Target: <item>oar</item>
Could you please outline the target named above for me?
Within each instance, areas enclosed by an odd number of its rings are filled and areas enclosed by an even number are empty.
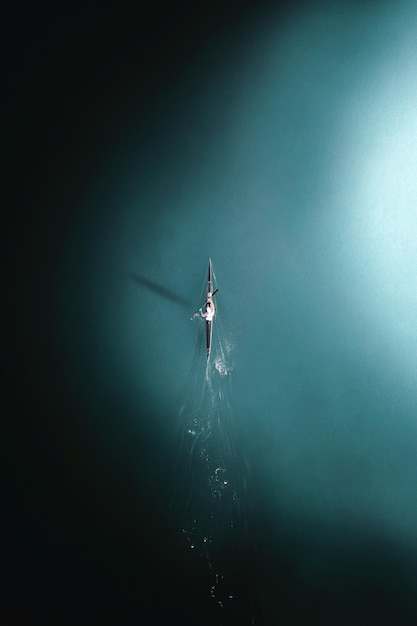
[[[218,288],[213,292],[211,297],[213,298],[216,295],[219,290],[219,288]],[[208,302],[209,301],[207,301],[204,306],[207,306]]]

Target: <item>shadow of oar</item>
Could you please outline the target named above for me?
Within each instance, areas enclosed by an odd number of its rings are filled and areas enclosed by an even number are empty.
[[[190,310],[192,305],[184,298],[183,298],[176,293],[142,276],[136,274],[132,272],[127,272],[128,277],[137,284],[148,289],[163,298],[179,305]]]

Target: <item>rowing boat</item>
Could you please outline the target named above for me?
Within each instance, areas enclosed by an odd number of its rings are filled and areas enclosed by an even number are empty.
[[[211,259],[209,259],[208,270],[207,292],[206,305],[209,304],[212,308],[214,313],[214,304],[212,300],[213,295],[212,274],[212,270]],[[212,337],[213,325],[213,321],[206,316],[206,341],[207,359],[209,359],[211,350]]]
[[[209,259],[207,284],[205,308],[205,312],[203,312],[203,306],[189,318],[192,320],[199,317],[205,318],[206,328],[206,346],[207,360],[209,359],[211,350],[212,340],[213,320],[215,313],[215,307],[213,299],[219,290],[217,287],[213,292],[213,284],[211,259]]]

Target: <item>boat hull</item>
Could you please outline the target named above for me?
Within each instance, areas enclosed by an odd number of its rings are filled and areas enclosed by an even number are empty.
[[[206,321],[206,341],[207,359],[209,358],[211,350],[212,336],[212,322],[210,321]]]
[[[212,321],[206,320],[206,343],[207,359],[209,359],[211,350],[212,336]],[[211,298],[213,292],[212,283],[212,274],[211,259],[209,259],[208,270],[207,293],[207,297],[206,302]]]

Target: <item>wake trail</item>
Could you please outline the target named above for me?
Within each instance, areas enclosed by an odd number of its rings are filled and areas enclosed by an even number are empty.
[[[201,320],[196,350],[191,363],[189,392],[178,417],[181,443],[178,466],[180,478],[176,499],[180,517],[181,530],[188,547],[197,558],[206,561],[211,580],[209,593],[218,611],[219,624],[237,623],[242,626],[255,623],[252,610],[252,575],[247,556],[247,532],[248,522],[246,513],[248,467],[243,453],[237,419],[232,404],[233,334],[224,330],[217,300],[211,357],[206,359],[204,340],[205,320]],[[206,293],[203,284],[202,297]],[[214,285],[216,279],[213,271]]]

